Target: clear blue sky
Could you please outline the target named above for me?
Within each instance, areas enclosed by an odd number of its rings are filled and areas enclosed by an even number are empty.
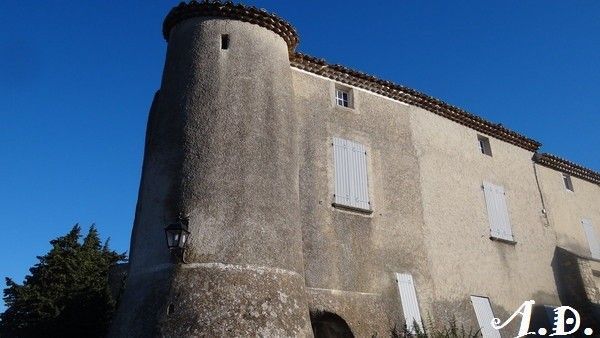
[[[37,256],[47,252],[49,240],[68,231],[75,222],[86,227],[95,221],[103,238],[110,236],[113,247],[120,251],[128,250],[142,160],[145,123],[153,94],[159,85],[166,45],[161,33],[162,20],[175,1],[26,1],[4,0],[0,2],[0,214],[2,220],[0,254],[0,277],[9,276],[20,282]],[[600,0],[479,1],[426,1],[400,0],[378,1],[269,1],[251,0],[246,2],[278,14],[296,26],[300,36],[300,51],[357,69],[417,89],[541,141],[545,150],[600,171],[600,117]]]

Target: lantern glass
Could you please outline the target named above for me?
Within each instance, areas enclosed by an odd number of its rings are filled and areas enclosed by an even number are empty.
[[[178,244],[179,242],[179,247],[183,249],[186,243],[187,237],[187,233],[183,231],[181,234],[180,233]]]
[[[175,247],[176,246],[175,241],[176,233],[173,231],[167,231],[166,233],[167,237],[168,247],[171,248]]]

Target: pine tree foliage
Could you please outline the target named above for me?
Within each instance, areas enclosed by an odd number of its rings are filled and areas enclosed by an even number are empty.
[[[102,244],[96,228],[93,224],[81,242],[81,228],[76,224],[67,234],[50,241],[52,247],[46,255],[36,257],[40,261],[31,268],[22,285],[15,283],[11,278],[6,278],[6,289],[4,289],[4,298],[7,308],[0,316],[0,337],[100,337],[105,335],[115,304],[110,292],[108,281],[108,271],[111,266],[126,259],[126,255],[110,250],[108,240]]]

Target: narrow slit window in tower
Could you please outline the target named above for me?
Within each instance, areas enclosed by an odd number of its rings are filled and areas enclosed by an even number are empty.
[[[229,45],[229,35],[227,34],[222,34],[221,37],[221,49],[226,50],[228,49]]]

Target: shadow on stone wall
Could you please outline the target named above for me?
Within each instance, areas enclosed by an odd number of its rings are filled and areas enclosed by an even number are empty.
[[[116,302],[118,302],[124,287],[126,278],[127,276],[129,263],[122,263],[111,266],[108,273],[108,278],[109,288],[111,293],[112,299]]]
[[[583,330],[591,327],[596,335],[600,334],[600,297],[598,288],[595,284],[594,273],[590,265],[589,258],[578,255],[566,249],[557,246],[555,249],[552,265],[555,280],[561,303],[577,310],[581,317],[581,327],[574,336],[579,337],[584,337]]]

